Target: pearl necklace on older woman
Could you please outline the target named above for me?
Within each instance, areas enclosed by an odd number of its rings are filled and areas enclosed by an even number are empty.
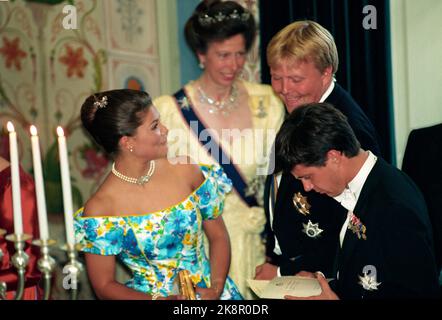
[[[153,174],[155,170],[155,161],[151,159],[148,172],[144,175],[143,175],[138,178],[129,177],[124,175],[115,169],[115,161],[112,165],[112,167],[111,172],[117,177],[122,180],[133,184],[137,184],[141,186],[142,186],[148,182]]]

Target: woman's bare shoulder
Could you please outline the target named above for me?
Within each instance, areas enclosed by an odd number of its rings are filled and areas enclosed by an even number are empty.
[[[184,179],[190,183],[193,190],[200,185],[204,180],[204,176],[199,166],[191,157],[187,156],[180,156],[175,158],[174,158],[169,161],[175,172],[181,179]]]
[[[106,216],[111,215],[113,204],[112,197],[100,188],[86,203],[84,207],[84,216],[87,217],[102,216]]]

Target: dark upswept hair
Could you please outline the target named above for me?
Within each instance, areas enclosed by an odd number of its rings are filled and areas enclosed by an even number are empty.
[[[327,153],[331,150],[336,150],[341,152],[346,156],[350,158],[356,156],[360,149],[360,144],[348,122],[346,116],[330,104],[324,103],[312,103],[301,106],[293,111],[283,123],[276,137],[275,145],[277,170],[291,171],[297,165],[301,164],[307,166],[324,166],[327,159]]]
[[[209,43],[225,40],[233,36],[240,34],[244,36],[246,52],[250,50],[256,35],[256,24],[252,13],[236,2],[232,1],[209,0],[205,0],[198,5],[191,16],[185,24],[184,32],[186,41],[195,54],[199,53],[206,54]],[[224,19],[221,21],[214,21],[206,25],[200,23],[200,18],[207,14],[209,16],[215,18],[218,14],[222,14],[228,16],[235,12],[241,17],[243,13],[248,13],[248,19],[244,20],[239,18],[233,19]]]
[[[119,139],[124,136],[133,136],[136,130],[142,123],[143,117],[147,112],[152,104],[151,96],[146,92],[128,89],[120,89],[95,93],[87,98],[84,102],[81,108],[81,118],[83,126],[93,138],[108,154],[113,155],[119,151]],[[96,102],[102,101],[103,97],[107,97],[107,102],[105,106],[101,107]]]

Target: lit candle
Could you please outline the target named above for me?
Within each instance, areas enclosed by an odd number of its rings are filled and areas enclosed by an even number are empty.
[[[19,162],[17,142],[17,135],[14,127],[10,120],[7,124],[7,129],[9,132],[10,163],[11,171],[12,193],[13,209],[14,229],[14,233],[18,235],[22,235],[23,233],[22,213],[21,202],[20,177],[19,170]]]
[[[65,218],[66,234],[67,244],[73,246],[75,243],[74,237],[73,216],[73,209],[70,178],[67,147],[66,144],[66,140],[63,129],[59,126],[57,129],[59,151],[59,155],[61,174],[62,189],[63,195],[64,212]]]
[[[37,129],[33,124],[30,128],[31,136],[31,141],[33,161],[34,173],[34,177],[36,190],[37,206],[39,226],[40,236],[40,240],[49,240],[48,226],[46,205],[45,198],[45,194],[43,178],[41,162],[40,148],[39,143],[39,139],[37,133]]]

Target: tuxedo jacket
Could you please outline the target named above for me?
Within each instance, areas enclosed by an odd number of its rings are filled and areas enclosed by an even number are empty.
[[[266,239],[266,253],[272,263],[279,266],[282,275],[292,275],[302,270],[315,272],[322,271],[325,275],[330,276],[333,270],[333,263],[337,248],[337,241],[342,223],[346,216],[347,212],[338,202],[328,196],[319,194],[314,191],[306,192],[303,188],[302,183],[294,178],[290,173],[283,173],[277,193],[273,214],[273,222],[270,226],[269,211],[270,202],[269,197],[272,187],[272,176],[267,177],[264,193],[264,205],[267,221],[265,229]],[[335,83],[335,87],[325,102],[332,104],[346,116],[363,149],[370,150],[377,155],[381,154],[377,140],[377,136],[373,126],[370,121],[359,106],[352,98],[339,84]],[[306,197],[311,206],[309,215],[305,216],[294,207],[293,200],[294,194],[299,192]],[[318,237],[310,237],[303,231],[310,220],[311,224],[318,224],[319,228],[323,230]],[[282,254],[277,256],[274,252],[275,240],[276,235]]]
[[[426,201],[430,218],[432,224],[435,247],[436,261],[440,270],[442,266],[442,123],[434,126],[419,129],[411,131],[408,140],[403,160],[402,169],[406,174],[408,174],[421,190]]]
[[[379,157],[376,163],[364,184],[353,212],[358,219],[360,223],[354,222],[354,226],[365,226],[365,232],[357,233],[348,228],[345,234],[342,247],[339,251],[336,261],[336,292],[341,299],[391,298],[435,298],[439,297],[438,274],[435,261],[431,226],[426,207],[425,201],[419,189],[408,176]],[[364,277],[364,273],[375,278],[376,284],[372,287],[364,287],[360,277]]]

